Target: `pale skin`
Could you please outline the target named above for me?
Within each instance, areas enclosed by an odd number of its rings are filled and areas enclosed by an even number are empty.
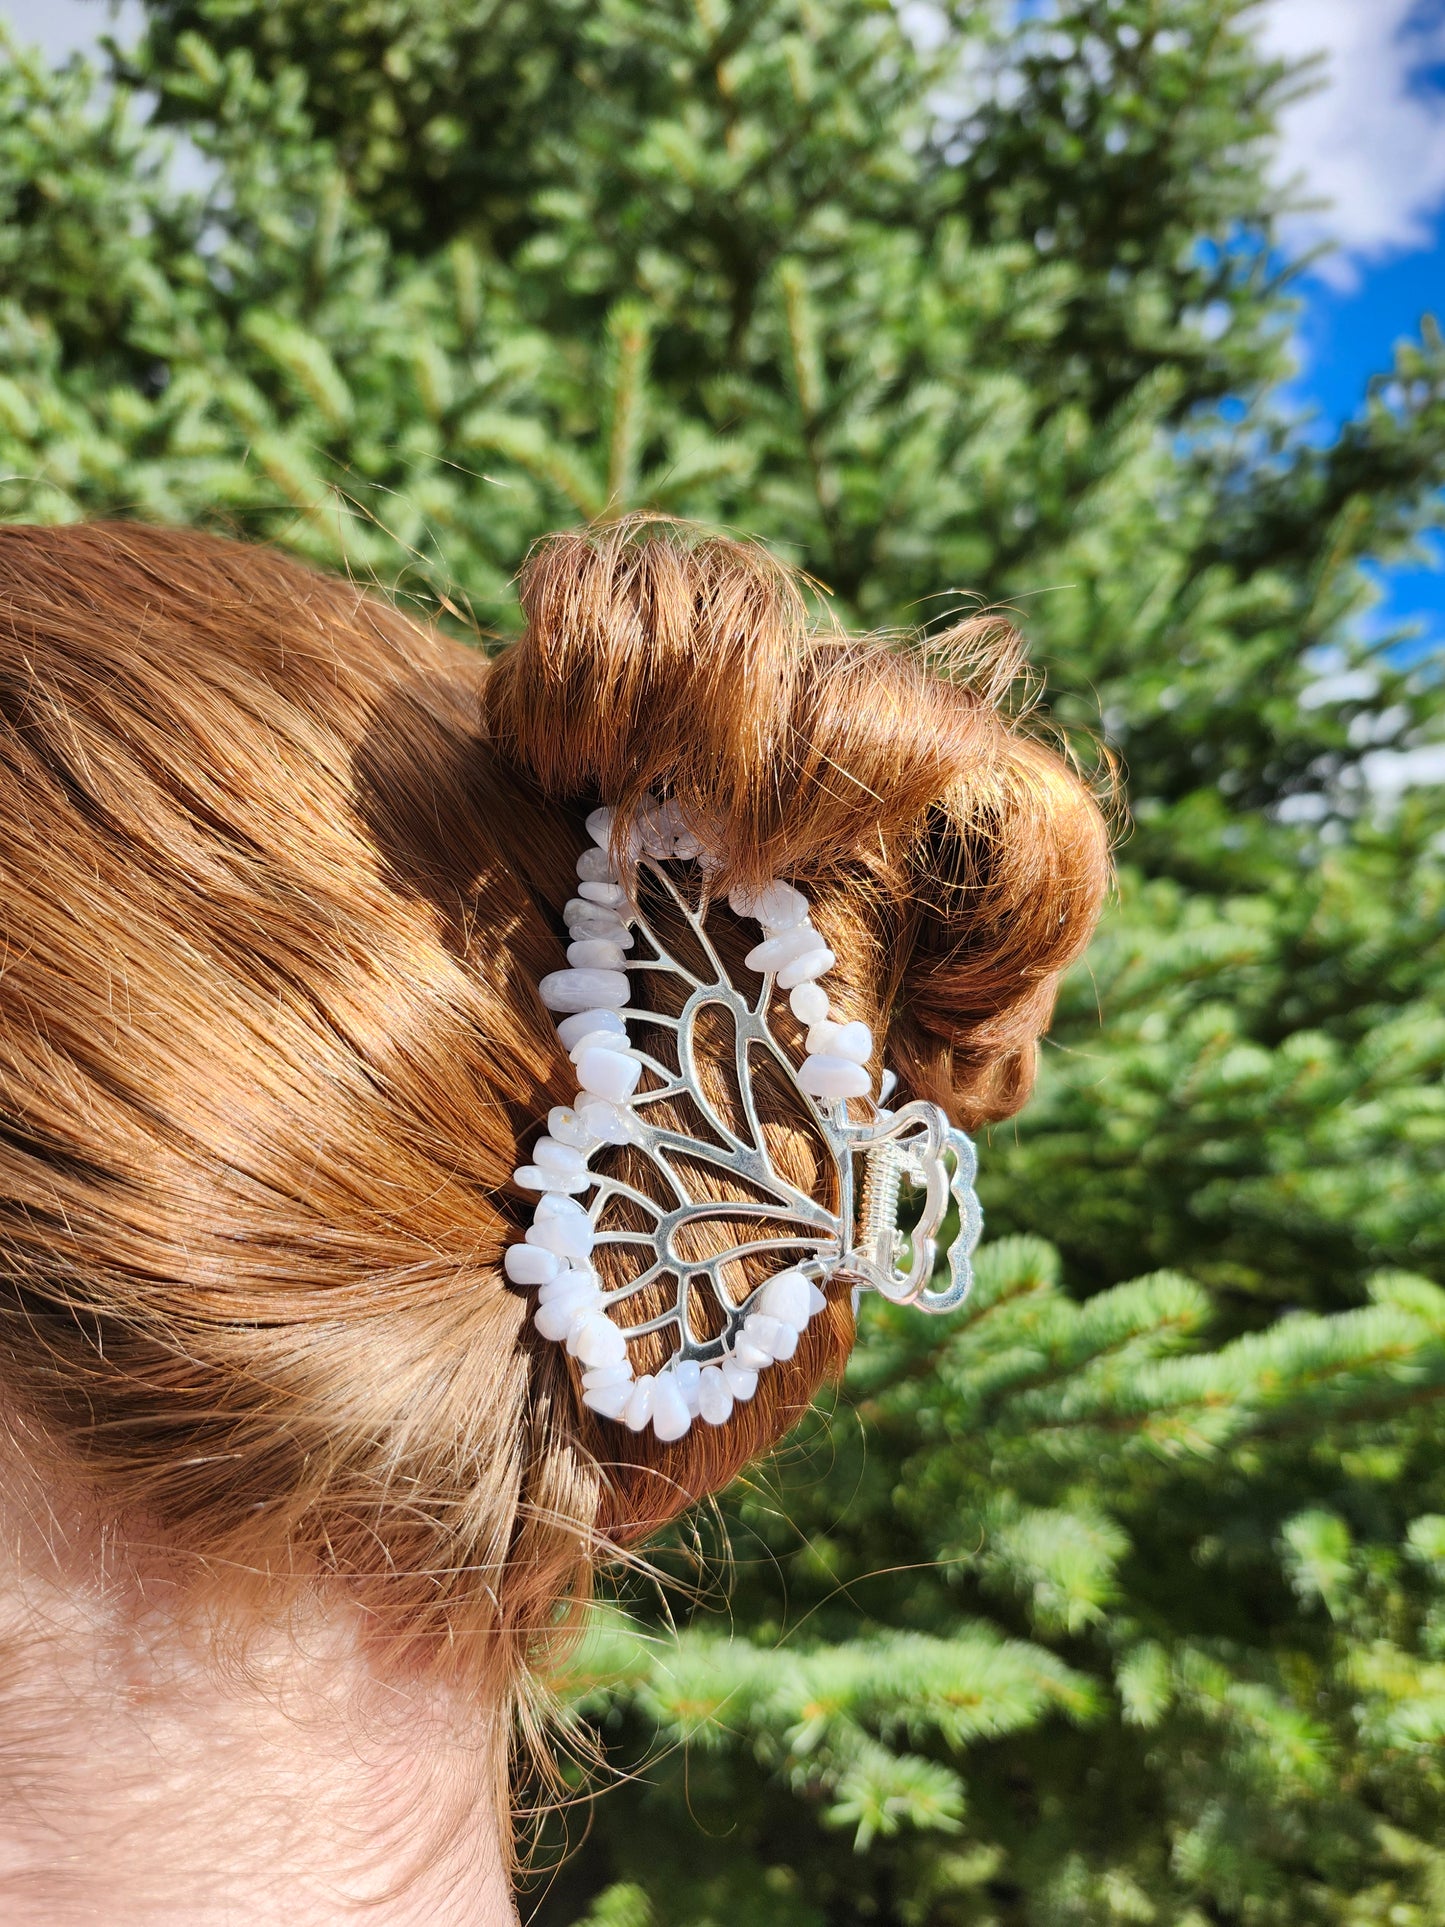
[[[506,1723],[484,1704],[388,1665],[368,1623],[341,1595],[316,1592],[260,1628],[250,1606],[229,1625],[223,1587],[203,1619],[175,1553],[60,1506],[12,1450],[0,1468],[0,1917],[8,1927],[343,1927],[517,1927],[502,1845],[506,1820],[498,1802]]]

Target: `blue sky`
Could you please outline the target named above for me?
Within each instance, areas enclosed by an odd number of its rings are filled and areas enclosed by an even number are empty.
[[[1332,426],[1356,412],[1371,374],[1389,368],[1396,342],[1417,333],[1422,312],[1432,311],[1445,323],[1445,0],[1258,0],[1258,31],[1268,48],[1292,59],[1320,54],[1322,86],[1285,113],[1276,172],[1325,205],[1298,218],[1290,239],[1299,246],[1328,240],[1334,251],[1298,288],[1305,304],[1297,334],[1300,370],[1291,397]],[[0,14],[55,58],[92,45],[114,18],[105,0],[0,0]],[[1384,621],[1419,619],[1435,638],[1445,640],[1445,572],[1399,569],[1384,576]],[[120,0],[116,29],[125,39],[142,17],[137,0]]]
[[[1300,291],[1307,303],[1298,333],[1303,365],[1298,391],[1332,423],[1348,418],[1362,403],[1369,376],[1389,366],[1397,342],[1418,334],[1421,315],[1431,311],[1445,326],[1445,246],[1438,230],[1425,245],[1366,268],[1355,285],[1338,286],[1315,276],[1306,277]]]
[[[1423,245],[1361,267],[1353,286],[1309,275],[1299,289],[1305,303],[1298,334],[1302,371],[1292,390],[1295,397],[1332,425],[1349,418],[1361,406],[1370,376],[1389,367],[1398,341],[1418,335],[1421,316],[1429,311],[1445,326],[1445,239],[1439,225]],[[1378,616],[1383,627],[1394,628],[1401,622],[1420,621],[1430,636],[1445,640],[1445,570],[1396,568],[1378,575],[1386,597]]]
[[[1417,334],[1423,313],[1445,317],[1445,0],[1265,0],[1258,13],[1260,35],[1270,50],[1292,59],[1321,54],[1321,86],[1285,113],[1276,173],[1324,205],[1296,219],[1290,239],[1298,246],[1333,243],[1333,252],[1299,286],[1304,305],[1297,336],[1300,370],[1292,396],[1333,426],[1360,408],[1370,375],[1389,369],[1397,342]],[[1380,573],[1385,595],[1381,627],[1417,619],[1434,639],[1445,640],[1445,572],[1403,568]]]

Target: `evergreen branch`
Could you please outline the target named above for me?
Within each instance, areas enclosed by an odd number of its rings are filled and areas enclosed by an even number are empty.
[[[640,303],[630,301],[619,304],[608,317],[608,329],[614,344],[616,362],[612,398],[612,423],[609,449],[607,494],[608,504],[618,509],[631,506],[634,491],[638,453],[642,439],[649,332],[648,316]]]
[[[458,439],[464,447],[496,452],[556,490],[576,511],[589,518],[600,514],[605,506],[605,493],[582,459],[548,435],[541,424],[528,418],[504,415],[480,409],[465,417],[458,427]]]

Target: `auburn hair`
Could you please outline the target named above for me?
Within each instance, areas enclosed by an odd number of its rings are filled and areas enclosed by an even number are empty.
[[[268,551],[196,533],[126,525],[0,528],[0,1348],[17,1448],[77,1476],[115,1518],[139,1518],[211,1575],[255,1574],[266,1587],[341,1582],[406,1651],[517,1693],[596,1563],[719,1487],[790,1427],[853,1340],[847,1284],[729,1423],[666,1446],[590,1414],[563,1348],[538,1340],[500,1261],[531,1209],[511,1177],[552,1104],[572,1101],[572,1070],[535,986],[564,960],[562,916],[590,808],[672,794],[722,857],[715,891],[780,874],[802,883],[837,957],[829,994],[868,1023],[907,1094],[939,1099],[968,1127],[1013,1111],[1026,1097],[1056,978],[1087,941],[1107,877],[1105,829],[1089,791],[1060,757],[1004,714],[988,678],[951,679],[889,643],[811,626],[797,581],[760,548],[656,523],[627,522],[549,539],[523,572],[524,633],[491,661],[358,588]],[[754,941],[723,906],[714,913],[730,958]],[[772,1094],[768,1116],[786,1138],[785,1095]]]

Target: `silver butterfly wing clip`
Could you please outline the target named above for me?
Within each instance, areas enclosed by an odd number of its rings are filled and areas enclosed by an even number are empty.
[[[706,886],[694,903],[669,870],[701,852],[666,804],[650,803],[638,819],[635,878],[627,892],[610,864],[611,812],[587,819],[596,846],[578,858],[579,896],[568,905],[569,966],[540,985],[583,1084],[574,1111],[555,1112],[517,1181],[543,1193],[524,1243],[507,1252],[509,1276],[538,1287],[537,1329],[565,1344],[583,1365],[583,1397],[595,1410],[665,1438],[682,1436],[695,1418],[722,1424],[739,1398],[751,1397],[760,1370],[791,1355],[808,1320],[826,1303],[820,1287],[835,1276],[931,1313],[953,1310],[967,1298],[981,1225],[974,1146],[938,1106],[914,1100],[891,1112],[874,1101],[867,1026],[835,1022],[820,982],[835,958],[809,920],[807,899],[780,880],[729,898],[735,912],[759,921],[764,938],[746,957],[760,984],[746,993],[735,985],[708,934]],[[772,1156],[756,1096],[761,1065],[797,1097],[830,1164],[829,1203],[791,1180]],[[774,1035],[768,1013],[781,992],[808,1028],[808,1053],[800,1066]],[[641,1152],[653,1188],[587,1162],[608,1143]],[[672,1350],[662,1370],[636,1378],[627,1347],[651,1333],[670,1334]],[[592,1260],[601,1248],[636,1254],[624,1283],[604,1289]],[[731,1034],[732,1104],[714,1100],[720,1030]],[[654,903],[686,938],[690,962],[663,941],[647,903]],[[633,1007],[633,988],[666,976],[674,980],[673,996]],[[958,1213],[942,1283],[935,1284],[939,1236],[951,1209]],[[664,1284],[664,1308],[629,1322],[628,1305]],[[899,1223],[905,1191],[922,1194],[911,1232]],[[777,1268],[749,1289],[740,1268],[760,1260]],[[625,956],[640,935],[647,954]],[[675,1014],[654,1006],[682,998]]]

